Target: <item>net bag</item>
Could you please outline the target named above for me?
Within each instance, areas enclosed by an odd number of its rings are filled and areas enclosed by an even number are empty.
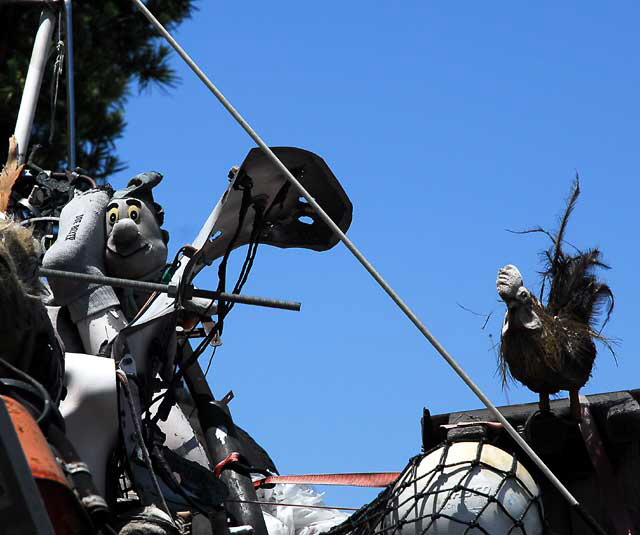
[[[329,531],[330,535],[480,535],[541,535],[544,531],[543,513],[539,488],[524,466],[511,454],[494,446],[480,442],[455,442],[447,443],[411,460],[396,482],[388,487],[370,504],[364,507],[345,522]]]

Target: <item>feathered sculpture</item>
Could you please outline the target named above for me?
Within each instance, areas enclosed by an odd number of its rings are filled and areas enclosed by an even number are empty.
[[[606,284],[599,282],[594,273],[597,268],[609,269],[601,260],[601,252],[596,248],[585,252],[577,251],[575,255],[567,255],[562,248],[566,227],[580,192],[577,176],[557,234],[553,236],[540,228],[524,232],[543,232],[551,238],[553,245],[546,252],[546,270],[542,272],[543,282],[539,300],[525,287],[518,268],[509,264],[498,272],[497,289],[507,308],[501,334],[500,365],[504,385],[510,376],[540,395],[540,410],[549,412],[549,395],[562,390],[569,390],[571,411],[575,418],[580,418],[579,390],[590,378],[596,354],[595,339],[608,343],[595,328],[600,313],[606,305],[606,317],[602,327],[607,322],[614,306],[613,292]],[[546,305],[541,304],[546,286],[548,286]]]
[[[29,231],[10,221],[0,221],[0,335],[2,340],[0,351],[1,357],[24,358],[32,358],[35,332],[41,319],[34,311],[42,306],[40,302],[41,285],[37,275],[39,253]]]
[[[37,275],[40,262],[40,253],[38,245],[33,239],[31,232],[14,223],[7,221],[0,221],[0,357],[40,381],[56,400],[62,388],[63,360],[63,353],[41,299],[45,290]],[[0,369],[3,374],[8,370]]]

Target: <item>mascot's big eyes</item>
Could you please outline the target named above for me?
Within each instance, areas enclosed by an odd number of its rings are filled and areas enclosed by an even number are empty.
[[[118,207],[113,207],[107,211],[107,219],[109,223],[109,224],[113,225],[118,221],[119,217],[119,212]]]
[[[140,218],[140,209],[136,206],[129,206],[128,210],[128,214],[131,219],[135,222],[138,223]]]

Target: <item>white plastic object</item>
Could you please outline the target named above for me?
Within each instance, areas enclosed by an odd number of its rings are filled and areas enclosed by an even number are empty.
[[[171,408],[166,421],[158,420],[158,425],[161,430],[166,436],[165,445],[175,453],[186,459],[197,463],[207,469],[211,469],[211,467],[204,449],[198,440],[188,419],[178,404],[174,403]],[[160,404],[156,403],[150,410],[151,415],[154,416]],[[162,394],[167,390],[161,389],[158,394]]]
[[[293,535],[289,528],[280,520],[273,515],[263,510],[263,515],[267,529],[269,535]]]
[[[269,501],[269,505],[263,506],[263,512],[269,535],[317,535],[328,532],[331,528],[345,521],[350,515],[338,510],[307,507],[303,506],[324,506],[323,494],[319,493],[309,486],[294,484],[276,485],[274,489],[262,489],[258,491],[258,498],[262,501]],[[288,505],[278,505],[279,503],[288,504],[295,504],[299,507],[292,507]]]
[[[421,460],[415,470],[408,469],[394,485],[390,507],[392,511],[385,517],[383,528],[388,535],[477,535],[488,533],[495,535],[539,535],[543,534],[541,501],[531,502],[541,495],[538,486],[523,465],[517,462],[515,472],[516,478],[504,476],[513,468],[513,455],[491,445],[482,444],[480,458],[482,464],[474,466],[480,444],[476,442],[459,442],[450,445],[444,459],[445,446],[432,452]],[[514,526],[514,519],[521,520],[523,528]],[[486,496],[494,496],[499,503],[493,502]],[[470,527],[475,521],[479,527]]]
[[[93,355],[98,355],[104,343],[109,342],[126,326],[127,322],[121,310],[116,307],[111,307],[79,321],[76,325],[85,351]]]
[[[82,460],[89,466],[97,489],[104,497],[107,460],[111,450],[115,447],[119,431],[118,408],[115,367],[115,363],[112,359],[74,353],[65,353],[65,385],[68,393],[60,405],[60,411],[65,420],[66,434]]]

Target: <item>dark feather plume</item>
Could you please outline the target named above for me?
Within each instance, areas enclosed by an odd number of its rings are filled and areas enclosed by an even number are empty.
[[[604,308],[607,308],[604,324],[608,321],[614,305],[613,293],[607,284],[598,281],[594,271],[598,268],[609,269],[609,266],[601,261],[601,252],[596,248],[583,252],[578,250],[575,255],[566,255],[562,248],[565,233],[569,219],[580,193],[579,180],[577,174],[572,191],[555,237],[553,247],[546,251],[547,265],[546,270],[542,273],[543,279],[550,281],[546,307],[547,311],[553,315],[562,314],[582,323],[594,330],[594,325]]]
[[[557,261],[560,256],[563,256],[562,247],[565,232],[569,218],[575,207],[580,191],[578,174],[577,173],[573,185],[573,189],[569,199],[558,230],[555,240],[555,249],[553,262]]]

